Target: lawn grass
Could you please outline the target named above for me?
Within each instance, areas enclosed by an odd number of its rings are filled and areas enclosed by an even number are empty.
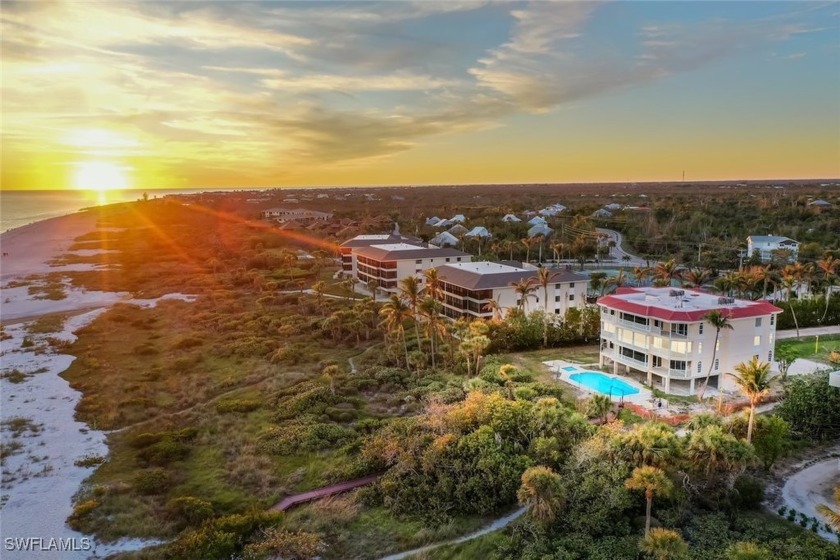
[[[499,558],[497,549],[505,537],[503,531],[496,531],[466,542],[457,544],[441,546],[430,551],[411,556],[409,560],[469,560],[473,559],[492,560]]]
[[[776,351],[781,348],[795,348],[800,358],[812,360],[828,364],[830,365],[829,356],[832,351],[836,351],[840,352],[840,334],[832,335],[809,336],[798,339],[788,339],[776,341]]]

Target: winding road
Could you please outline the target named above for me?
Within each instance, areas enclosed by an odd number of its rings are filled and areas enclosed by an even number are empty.
[[[631,254],[624,250],[622,246],[623,239],[621,234],[617,231],[604,228],[596,228],[597,232],[606,236],[611,240],[615,242],[615,247],[611,247],[610,252],[610,256],[616,260],[620,264],[624,266],[635,267],[648,267],[648,261],[636,255]],[[628,261],[623,260],[625,257],[629,257]]]

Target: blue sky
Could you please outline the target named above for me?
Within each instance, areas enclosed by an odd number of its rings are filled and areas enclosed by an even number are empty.
[[[670,180],[685,174],[693,179],[840,177],[840,2],[821,2],[279,2],[59,2],[5,2],[2,14],[3,80],[3,188],[76,187],[107,181],[139,187],[394,184]]]

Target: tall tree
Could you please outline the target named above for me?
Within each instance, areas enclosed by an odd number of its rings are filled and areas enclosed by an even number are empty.
[[[322,372],[325,377],[327,377],[330,383],[330,390],[332,395],[336,395],[336,390],[335,383],[337,378],[343,374],[342,369],[337,365],[327,365]]]
[[[432,369],[436,371],[436,357],[438,349],[438,338],[442,339],[446,332],[445,324],[441,320],[441,303],[428,295],[419,302],[419,313],[424,319],[424,332],[428,338],[430,343],[430,351],[432,362]]]
[[[549,314],[548,311],[548,288],[552,281],[557,275],[547,268],[543,267],[538,269],[537,279],[537,283],[542,287],[543,291],[544,316],[543,319],[543,346],[548,347]]]
[[[422,345],[419,331],[418,318],[418,304],[420,297],[420,284],[417,277],[413,276],[408,276],[400,281],[400,287],[401,295],[408,304],[411,310],[418,348],[422,353]]]
[[[440,299],[441,286],[441,282],[437,268],[431,268],[424,271],[424,277],[426,285],[426,293],[430,296],[436,299]]]
[[[651,269],[647,267],[633,267],[633,275],[640,286],[645,285],[646,279],[650,277],[652,273]]]
[[[749,362],[741,363],[735,366],[735,370],[738,374],[731,374],[742,393],[749,399],[750,407],[746,442],[751,444],[755,417],[755,409],[760,399],[769,393],[775,380],[772,376],[770,370],[770,364],[766,362],[760,362],[757,358],[753,357]]]
[[[542,466],[528,468],[523,474],[521,480],[521,485],[517,493],[517,499],[521,505],[528,506],[531,516],[536,520],[543,523],[551,522],[564,507],[566,501],[561,477],[550,468]]]
[[[513,377],[517,370],[516,366],[512,364],[504,364],[499,367],[498,374],[500,378],[504,381],[508,394],[508,398],[511,400],[515,400]]]
[[[792,273],[783,271],[782,276],[782,287],[786,290],[787,294],[786,298],[790,312],[794,321],[797,337],[798,339],[800,336],[800,331],[794,305],[790,300],[792,291],[798,286],[798,281]]]
[[[673,280],[681,278],[681,271],[678,266],[675,259],[668,260],[668,261],[657,263],[654,269],[653,275],[655,279],[666,285],[671,285]]]
[[[816,263],[819,268],[823,273],[823,281],[825,284],[825,309],[820,321],[824,321],[828,311],[832,287],[837,277],[837,271],[840,266],[840,259],[836,259],[829,255],[825,259],[821,260]]]
[[[521,279],[510,284],[514,289],[514,291],[518,297],[518,307],[524,314],[526,302],[528,298],[535,297],[534,294],[536,287],[529,279]]]
[[[404,348],[406,369],[410,368],[407,344],[404,327],[404,322],[410,315],[410,310],[406,304],[397,295],[392,294],[388,302],[383,305],[379,312],[380,316],[383,317],[383,324],[386,330],[386,336],[391,337],[396,333],[398,339],[401,338],[403,343]]]
[[[701,401],[707,388],[710,377],[715,365],[720,335],[721,331],[725,329],[733,330],[733,326],[730,324],[728,315],[724,315],[720,310],[715,309],[705,314],[703,320],[716,330],[713,348],[713,352],[708,372],[700,389],[697,394],[697,400]],[[718,383],[718,389],[720,392],[720,377]]]
[[[652,502],[655,494],[665,495],[669,493],[673,486],[671,482],[662,470],[656,467],[648,466],[634,468],[630,478],[625,481],[625,487],[630,490],[643,490],[646,501],[646,508],[645,539],[649,537],[650,529]]]

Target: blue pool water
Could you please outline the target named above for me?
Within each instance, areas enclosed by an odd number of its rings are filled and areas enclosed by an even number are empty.
[[[561,368],[562,370],[571,372],[580,371],[578,370],[580,369],[575,366],[568,366]]]
[[[585,371],[569,375],[570,379],[575,382],[601,393],[618,397],[640,393],[638,389],[619,379],[613,378],[598,372]]]

